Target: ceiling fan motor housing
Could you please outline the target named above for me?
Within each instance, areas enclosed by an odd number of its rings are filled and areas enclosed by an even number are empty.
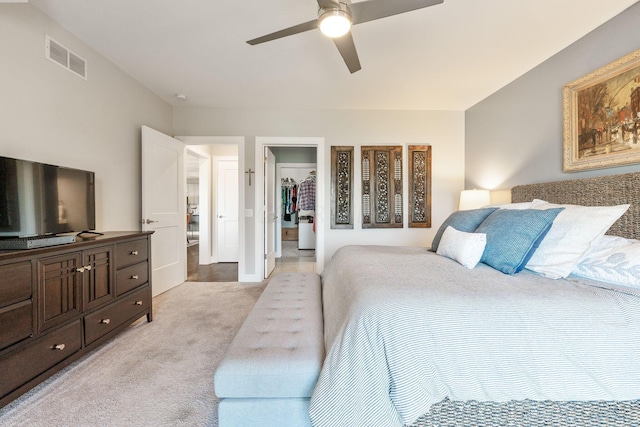
[[[360,1],[356,3],[350,4],[349,0],[316,0],[319,6],[318,18],[247,41],[250,46],[313,30],[318,29],[326,36],[331,37],[351,74],[359,71],[361,67],[353,38],[350,32],[351,26],[443,3],[445,0],[376,0]]]
[[[352,22],[352,18],[351,11],[346,3],[337,3],[336,7],[320,8],[318,12],[318,26],[322,33],[331,38],[339,37],[347,33],[350,29]]]

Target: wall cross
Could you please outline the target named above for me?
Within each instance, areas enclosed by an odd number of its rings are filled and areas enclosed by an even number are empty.
[[[248,171],[245,171],[245,174],[248,174],[249,180],[249,186],[251,186],[251,178],[252,174],[256,173],[254,172],[256,171],[253,171],[250,167]]]

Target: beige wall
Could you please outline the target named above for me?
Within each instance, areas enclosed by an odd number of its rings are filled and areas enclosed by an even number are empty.
[[[355,212],[356,224],[354,230],[330,230],[330,213],[325,213],[325,260],[329,259],[338,248],[347,244],[377,244],[429,246],[437,228],[457,206],[459,193],[464,183],[464,113],[443,111],[295,110],[219,109],[179,107],[174,110],[174,128],[176,133],[182,135],[231,135],[246,136],[247,146],[245,150],[246,169],[251,168],[256,169],[253,158],[255,137],[321,137],[325,139],[324,153],[327,175],[323,178],[325,183],[325,200],[328,205],[330,198],[330,146],[335,145],[355,146]],[[433,167],[432,174],[432,225],[431,229],[392,229],[362,230],[360,218],[360,183],[359,150],[362,145],[402,145],[406,148],[410,144],[432,144]],[[245,245],[248,252],[254,247],[256,236],[252,229],[252,219],[247,224]],[[245,208],[254,208],[254,189],[246,187]],[[247,258],[255,258],[257,263],[260,254],[246,252]],[[408,202],[405,195],[405,209]]]
[[[360,192],[358,155],[356,155],[356,226],[354,230],[330,230],[327,213],[325,256],[327,260],[339,246],[351,243],[428,246],[437,227],[456,206],[459,192],[464,182],[464,113],[441,111],[373,111],[222,109],[207,109],[180,107],[175,109],[30,4],[0,4],[0,53],[3,59],[0,71],[0,155],[34,160],[95,171],[97,179],[97,226],[98,230],[139,229],[140,205],[140,126],[144,124],[168,134],[203,136],[233,135],[246,137],[245,157],[246,167],[255,169],[254,148],[256,136],[325,137],[325,157],[328,162],[331,145],[354,145],[358,154],[360,146],[372,144],[429,144],[433,146],[433,229],[362,230],[359,221]],[[44,58],[44,42],[46,33],[88,61],[88,80],[81,79]],[[253,222],[248,222],[246,229],[247,265],[252,268],[259,255],[253,253],[255,237]],[[246,188],[245,208],[254,208],[254,188]],[[325,200],[330,200],[329,170],[331,165],[326,164]]]
[[[56,23],[30,4],[0,4],[0,141],[0,156],[14,157],[94,171],[96,175],[97,230],[140,230],[140,128],[143,124],[172,135],[172,107]],[[44,57],[45,33],[88,61],[88,81],[80,78]]]

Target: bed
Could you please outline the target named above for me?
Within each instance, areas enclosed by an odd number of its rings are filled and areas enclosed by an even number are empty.
[[[512,218],[552,216],[545,231],[537,234],[535,254],[519,260],[521,271],[506,273],[501,264],[484,257],[495,240],[496,231],[482,221],[487,240],[482,262],[472,268],[421,247],[348,246],[338,250],[323,273],[323,304],[327,355],[310,404],[310,416],[314,426],[346,426],[563,425],[640,425],[640,310],[640,288],[633,285],[640,280],[640,267],[632,265],[639,257],[624,262],[626,278],[607,281],[590,275],[589,267],[602,273],[599,257],[613,246],[620,252],[630,244],[637,250],[638,233],[640,173],[514,187],[512,193],[513,204],[527,207],[517,214],[506,207],[493,208],[486,218],[501,217]],[[529,271],[529,265],[544,264],[535,258],[554,253],[545,244],[557,237],[552,227],[566,220],[576,208],[559,203],[588,206],[625,206],[620,216],[605,227],[609,237],[591,238],[579,262],[561,274],[556,264],[548,271]],[[536,198],[553,204],[546,206],[528,204]],[[464,236],[477,238],[480,231]]]

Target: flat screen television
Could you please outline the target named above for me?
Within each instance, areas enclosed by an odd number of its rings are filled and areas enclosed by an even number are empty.
[[[4,157],[0,157],[0,238],[19,238],[54,235],[66,233],[95,230],[95,176],[93,172],[40,163]]]

